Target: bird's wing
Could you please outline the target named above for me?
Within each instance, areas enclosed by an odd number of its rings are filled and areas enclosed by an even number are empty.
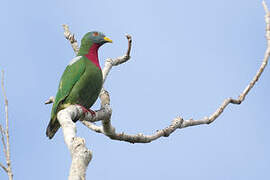
[[[57,106],[59,106],[59,102],[60,104],[69,94],[76,83],[80,78],[84,72],[85,70],[85,64],[83,60],[82,56],[78,56],[71,60],[71,61],[67,67],[66,68],[62,76],[59,84],[58,91],[56,96],[54,105]]]
[[[69,64],[66,68],[61,78],[59,85],[57,94],[52,108],[51,115],[51,119],[49,124],[47,128],[47,132],[46,133],[49,138],[52,138],[53,136],[59,128],[60,126],[56,118],[56,116],[60,106],[68,96],[76,83],[80,78],[85,71],[85,64],[83,59],[82,56],[78,56],[71,60]]]

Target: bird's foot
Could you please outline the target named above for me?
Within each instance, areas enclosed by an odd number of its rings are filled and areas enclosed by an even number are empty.
[[[95,116],[96,115],[95,111],[94,111],[90,109],[88,109],[83,106],[79,104],[76,104],[81,107],[84,113],[91,113],[92,116]]]
[[[97,115],[96,114],[95,111],[91,110],[92,109],[87,109],[91,114],[93,117]]]

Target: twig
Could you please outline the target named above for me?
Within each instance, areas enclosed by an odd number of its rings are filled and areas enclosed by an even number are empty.
[[[263,0],[262,3],[264,9],[266,14],[269,12],[266,2]]]
[[[229,104],[240,104],[244,101],[246,96],[250,90],[254,87],[255,83],[258,81],[268,62],[269,57],[270,53],[270,17],[269,19],[270,15],[266,4],[263,0],[263,6],[266,14],[265,18],[266,26],[266,32],[267,48],[265,52],[265,55],[261,65],[259,69],[254,77],[247,87],[245,88],[238,98],[239,99],[235,99],[229,98],[225,99],[221,106],[208,118],[207,117],[203,120],[201,124],[209,124],[215,120],[216,118],[220,116],[220,115],[227,106]]]
[[[7,150],[5,140],[5,135],[6,135],[5,131],[1,125],[0,125],[1,139],[3,146],[3,151],[6,158],[7,156]]]
[[[45,104],[49,104],[54,103],[55,98],[52,96],[50,97],[49,98],[49,99],[45,101]]]
[[[10,145],[9,132],[9,128],[8,111],[8,102],[6,94],[4,87],[4,72],[2,69],[2,79],[1,83],[2,89],[3,94],[5,103],[5,113],[6,125],[6,129],[4,135],[5,133],[6,139],[6,158],[7,168],[9,180],[12,180],[13,179],[13,175],[11,166],[10,153]],[[2,129],[1,131],[4,129],[0,128]]]
[[[102,71],[103,75],[103,84],[104,84],[109,73],[112,67],[115,66],[122,64],[126,62],[131,58],[130,54],[132,42],[132,37],[130,35],[126,34],[126,37],[128,41],[128,48],[126,53],[125,55],[112,59],[114,58],[108,58],[105,63],[104,67]]]
[[[66,39],[70,41],[72,47],[75,53],[78,54],[79,49],[78,46],[77,40],[75,38],[74,34],[72,34],[69,30],[69,29],[68,25],[64,24],[62,25],[64,29],[64,35]]]
[[[0,168],[1,166],[3,170],[8,173],[8,171],[6,167],[2,164],[0,162]]]

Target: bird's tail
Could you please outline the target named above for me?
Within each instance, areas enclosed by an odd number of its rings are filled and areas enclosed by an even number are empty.
[[[51,119],[49,125],[47,127],[46,132],[46,136],[50,139],[52,139],[55,134],[60,127],[60,125],[57,119],[56,118],[56,117],[52,118]]]

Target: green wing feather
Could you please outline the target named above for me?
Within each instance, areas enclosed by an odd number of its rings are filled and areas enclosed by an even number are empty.
[[[52,108],[51,115],[50,123],[49,124],[46,131],[46,135],[51,139],[60,127],[60,125],[57,119],[57,114],[60,110],[64,108],[65,100],[67,98],[75,84],[77,83],[85,71],[86,68],[84,60],[81,56],[77,56],[79,57],[74,58],[71,62],[66,68],[61,78],[59,85],[57,94],[55,98],[55,101]]]

